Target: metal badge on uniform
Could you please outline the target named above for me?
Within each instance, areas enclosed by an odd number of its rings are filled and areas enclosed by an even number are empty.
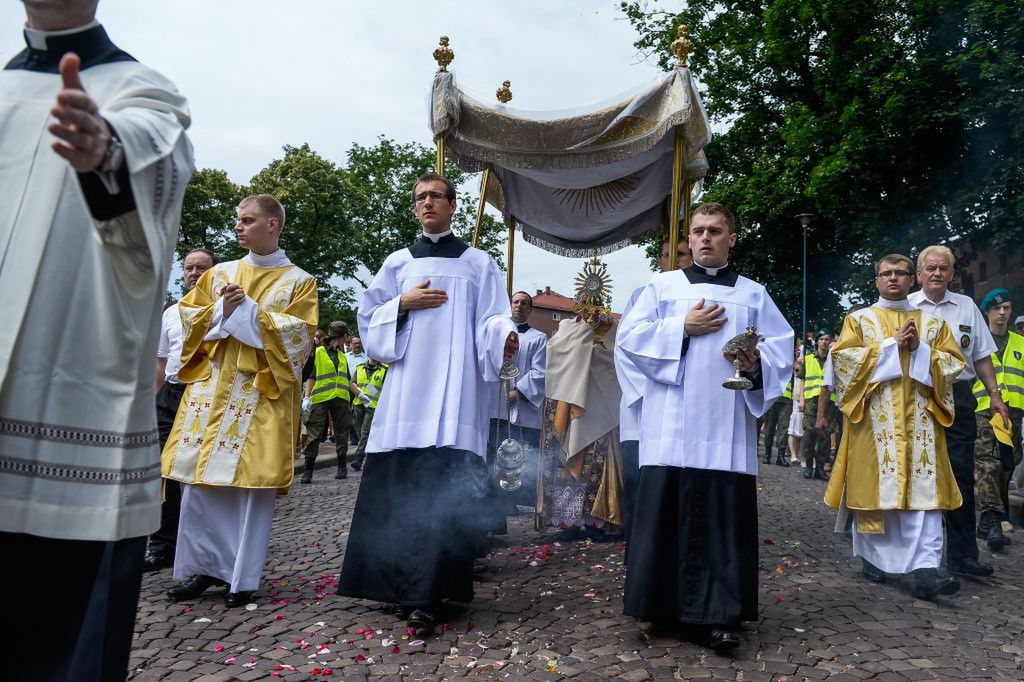
[[[970,345],[971,340],[969,334],[964,334],[961,338],[960,343],[961,347],[965,349]]]
[[[971,325],[962,325],[964,324],[959,325],[959,331],[970,333],[972,329]]]

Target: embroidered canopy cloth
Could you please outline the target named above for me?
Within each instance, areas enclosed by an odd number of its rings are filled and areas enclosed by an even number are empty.
[[[527,112],[499,104],[487,105],[458,87],[451,72],[436,73],[432,91],[430,123],[435,139],[444,138],[447,157],[470,173],[490,167],[493,173],[486,200],[502,212],[507,223],[518,227],[529,242],[551,251],[574,256],[613,251],[644,235],[659,231],[667,216],[671,197],[674,141],[678,129],[685,142],[685,178],[698,181],[709,171],[703,149],[711,138],[710,125],[689,68],[678,68],[654,82],[612,100],[588,108],[557,112]]]

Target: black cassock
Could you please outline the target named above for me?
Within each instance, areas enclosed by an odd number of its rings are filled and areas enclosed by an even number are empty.
[[[677,621],[688,624],[737,626],[741,621],[758,619],[758,544],[756,476],[736,472],[666,466],[642,466],[629,537],[623,613],[645,621]],[[684,271],[690,282],[734,286],[738,276],[728,268],[720,269],[714,277],[698,266],[692,266]],[[689,344],[684,342],[684,355]]]

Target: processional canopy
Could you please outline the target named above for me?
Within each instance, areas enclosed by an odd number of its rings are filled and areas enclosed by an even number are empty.
[[[562,111],[538,112],[517,110],[503,103],[485,104],[459,87],[452,72],[442,69],[435,76],[432,89],[430,127],[443,155],[467,173],[490,169],[490,181],[486,183],[486,201],[501,211],[507,224],[521,230],[526,240],[549,251],[573,257],[588,257],[617,250],[643,237],[665,231],[671,203],[677,136],[682,144],[680,187],[697,187],[709,169],[703,150],[711,138],[710,124],[692,75],[681,54],[680,66],[649,84],[594,106]],[[507,80],[497,94],[504,103],[512,98]]]

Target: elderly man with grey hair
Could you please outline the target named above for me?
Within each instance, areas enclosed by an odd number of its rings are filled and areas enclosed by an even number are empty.
[[[954,335],[966,362],[966,366],[953,385],[954,421],[945,431],[951,466],[963,500],[963,506],[945,513],[947,541],[947,566],[951,573],[973,576],[992,575],[993,567],[980,563],[976,537],[974,480],[975,460],[974,446],[977,433],[975,414],[977,403],[971,385],[979,378],[991,396],[991,410],[1009,423],[1008,411],[998,389],[991,355],[997,348],[984,317],[971,297],[949,291],[949,285],[954,276],[955,256],[947,246],[933,245],[921,250],[917,260],[917,280],[922,288],[908,297],[909,302],[919,309],[945,321]]]

